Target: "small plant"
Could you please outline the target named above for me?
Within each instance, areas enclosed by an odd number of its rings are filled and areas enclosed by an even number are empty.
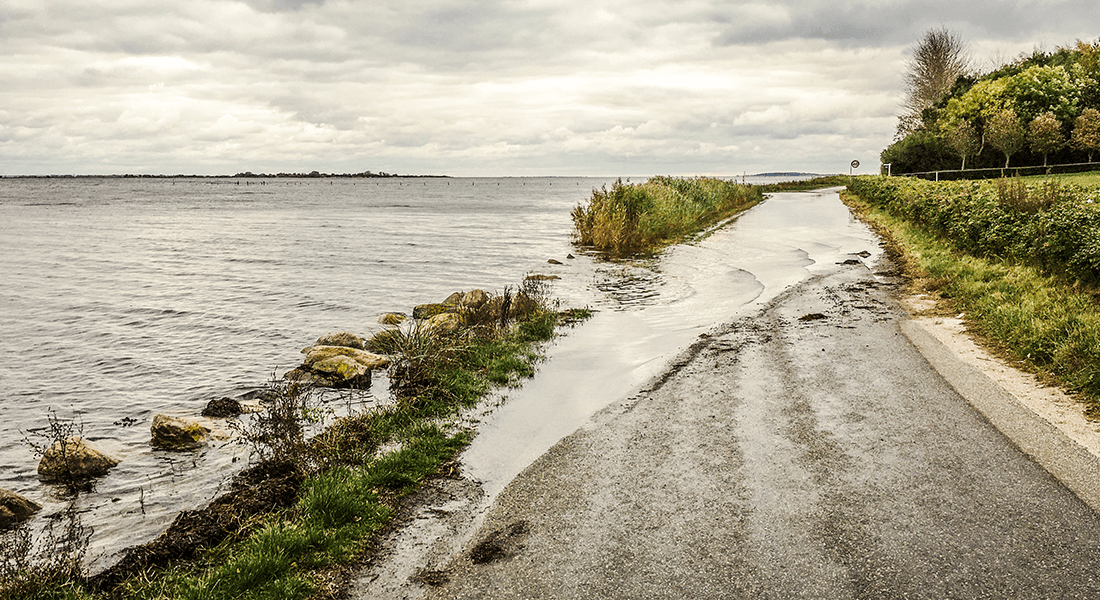
[[[83,525],[74,498],[63,511],[49,516],[42,537],[35,543],[28,525],[0,534],[0,597],[11,600],[64,597],[65,590],[71,590],[86,579],[84,560],[93,530]]]
[[[316,423],[320,418],[319,410],[310,404],[314,394],[312,384],[300,381],[281,381],[273,378],[269,383],[265,410],[254,414],[250,418],[231,424],[241,433],[241,441],[251,445],[253,454],[260,462],[277,463],[291,463],[308,472],[317,470],[319,458],[313,451],[307,440],[307,430],[310,424]]]

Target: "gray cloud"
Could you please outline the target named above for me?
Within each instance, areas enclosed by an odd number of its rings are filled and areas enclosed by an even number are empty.
[[[701,0],[552,0],[478,3],[476,11],[455,0],[358,1],[210,0],[164,5],[46,0],[0,6],[0,169],[4,174],[63,172],[221,172],[299,170],[376,170],[462,174],[619,174],[730,172],[779,169],[840,170],[853,157],[869,165],[892,137],[906,49],[929,27],[947,26],[959,30],[976,48],[999,50],[1010,57],[1037,44],[1062,45],[1086,36],[1100,9],[1086,2],[1021,2],[995,8],[943,2],[728,2]]]

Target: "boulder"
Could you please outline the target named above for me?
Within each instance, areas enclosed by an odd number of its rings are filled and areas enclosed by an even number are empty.
[[[74,436],[62,441],[56,441],[45,451],[38,467],[38,474],[46,479],[66,478],[83,479],[102,475],[118,464],[118,460],[95,449],[82,439]]]
[[[388,367],[390,361],[387,357],[359,349],[343,346],[311,346],[302,351],[307,355],[302,365],[286,374],[285,378],[293,381],[306,382],[325,387],[366,389],[370,387],[372,369]]]
[[[363,350],[339,346],[312,346],[302,351],[306,354],[304,366],[312,368],[314,364],[336,356],[346,356],[370,369],[381,368],[388,366],[389,358]]]
[[[449,312],[453,312],[457,310],[457,304],[437,303],[430,303],[418,305],[413,308],[413,318],[417,320],[429,319],[433,316]]]
[[[320,338],[315,342],[314,346],[337,346],[354,348],[361,350],[365,349],[364,342],[362,338],[346,331],[340,332],[331,332]]]
[[[399,325],[407,320],[407,316],[400,313],[387,313],[379,316],[378,321],[380,324],[394,326]]]
[[[8,490],[0,489],[0,530],[9,528],[27,520],[35,513],[41,509],[41,506],[34,502]]]
[[[151,444],[156,448],[168,450],[191,450],[203,446],[211,430],[196,421],[178,417],[159,414],[154,417],[151,429]]]
[[[477,310],[487,302],[490,300],[489,294],[484,291],[479,289],[476,289],[464,294],[460,302],[460,305],[471,310]]]
[[[223,397],[218,399],[212,400],[204,408],[201,413],[202,417],[217,418],[229,418],[239,416],[243,411],[240,401],[227,397]]]
[[[428,319],[426,326],[429,332],[446,334],[455,332],[465,324],[465,320],[460,314],[454,313],[443,313],[434,316]]]

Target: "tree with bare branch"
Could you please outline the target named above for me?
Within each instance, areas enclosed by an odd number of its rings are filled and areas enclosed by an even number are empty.
[[[932,107],[949,93],[959,76],[963,75],[968,71],[971,60],[966,46],[958,34],[946,29],[934,29],[928,31],[915,47],[911,58],[907,63],[907,71],[905,79],[906,98],[899,124],[899,132],[903,135],[917,129],[922,122],[922,113],[927,109]]]

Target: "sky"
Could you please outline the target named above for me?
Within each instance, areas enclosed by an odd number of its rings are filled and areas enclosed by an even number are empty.
[[[847,173],[852,159],[862,163],[856,173],[877,172],[880,152],[894,139],[907,57],[925,32],[937,28],[953,29],[968,44],[976,68],[985,69],[1037,48],[1048,50],[1100,37],[1100,4],[1096,0],[987,2],[950,0],[672,0],[521,0],[482,2],[447,0],[186,0],[0,0],[0,175],[93,174],[215,174],[298,172],[431,174],[458,176],[570,176],[733,175],[780,171]]]

